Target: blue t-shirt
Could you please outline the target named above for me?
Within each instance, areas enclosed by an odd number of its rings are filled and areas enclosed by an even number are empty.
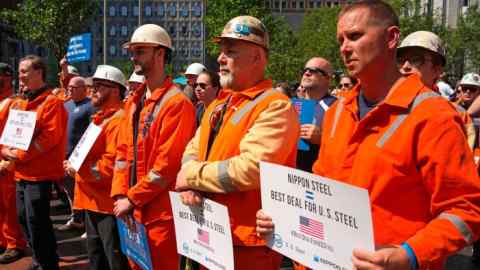
[[[67,111],[68,115],[67,130],[67,140],[66,157],[68,158],[78,142],[90,123],[91,117],[95,112],[96,110],[91,103],[90,98],[86,98],[81,101],[77,102],[70,100],[64,103],[64,106]]]

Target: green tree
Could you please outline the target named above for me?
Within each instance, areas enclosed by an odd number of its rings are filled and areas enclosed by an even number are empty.
[[[316,56],[322,57],[330,61],[335,70],[339,70],[345,68],[339,54],[339,46],[336,37],[337,16],[340,9],[337,7],[320,7],[306,14],[300,29],[298,39],[298,43],[296,47],[297,57],[300,60],[296,67],[298,71],[309,58]]]
[[[459,19],[457,31],[463,53],[466,58],[466,62],[465,69],[464,73],[469,72],[480,72],[480,31],[477,30],[480,24],[480,12],[478,6],[470,6],[467,11],[466,14]]]
[[[212,42],[213,37],[220,35],[226,23],[231,19],[237,16],[248,15],[258,18],[263,22],[268,30],[270,37],[269,64],[267,68],[267,75],[277,81],[290,81],[295,79],[296,72],[292,67],[297,60],[293,55],[296,38],[292,30],[283,17],[274,17],[264,5],[264,1],[254,0],[207,0],[207,13],[205,14],[204,21],[207,31],[207,52],[210,57],[216,57],[219,52],[218,46]]]
[[[57,62],[65,55],[69,39],[73,35],[86,31],[92,17],[99,13],[96,11],[98,4],[95,0],[71,0],[67,1],[61,0],[23,0],[15,10],[4,9],[0,11],[0,17],[14,26],[14,30],[19,37],[51,50],[56,58]]]

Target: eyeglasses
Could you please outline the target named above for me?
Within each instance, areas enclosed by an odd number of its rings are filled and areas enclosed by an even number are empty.
[[[339,86],[341,88],[350,88],[352,85],[349,83],[340,83]]]
[[[116,86],[112,84],[102,83],[95,83],[93,86],[93,92],[96,92],[100,90],[100,88],[106,88],[110,89],[111,88],[115,88]]]
[[[400,56],[397,56],[397,65],[399,66],[403,66],[407,61],[412,65],[418,67],[422,66],[426,61],[432,61],[432,58],[429,58],[422,55],[404,55]]]
[[[477,93],[480,89],[480,88],[476,87],[468,86],[461,86],[460,89],[461,92],[465,92],[469,91],[471,93]]]
[[[195,90],[198,86],[199,87],[204,90],[209,86],[205,83],[195,83],[194,82],[193,87]]]
[[[323,76],[328,77],[328,73],[325,71],[319,68],[313,67],[305,67],[302,71],[302,75],[306,73],[307,72],[309,72],[311,74],[315,74],[319,73]]]

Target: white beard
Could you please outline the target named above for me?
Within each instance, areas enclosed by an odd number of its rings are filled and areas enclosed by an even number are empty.
[[[227,73],[226,75],[220,75],[220,83],[222,87],[222,88],[227,89],[231,88],[233,83],[233,77],[231,73]]]

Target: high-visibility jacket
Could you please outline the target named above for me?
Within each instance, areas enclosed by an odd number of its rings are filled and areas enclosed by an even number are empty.
[[[313,168],[314,173],[367,189],[369,193],[371,202],[375,242],[376,246],[406,243],[413,249],[421,269],[441,269],[446,256],[453,253],[477,239],[480,228],[480,184],[473,160],[472,152],[468,147],[461,117],[447,101],[423,85],[417,75],[411,75],[392,89],[384,100],[359,120],[358,97],[361,86],[355,87],[351,94],[333,105],[324,118],[323,134],[319,156]]]
[[[64,108],[63,101],[51,94],[51,90],[47,89],[30,101],[26,99],[18,98],[10,105],[10,110],[14,109],[19,110],[36,112],[36,123],[31,143],[27,151],[17,149],[18,158],[15,162],[15,180],[22,180],[33,181],[58,180],[64,176],[63,162],[66,144],[66,135],[67,113]]]
[[[113,173],[117,144],[118,131],[123,120],[124,115],[124,111],[119,105],[113,107],[104,109],[96,113],[92,117],[92,123],[102,128],[101,132],[90,150],[78,172],[76,173],[75,178],[76,183],[73,207],[76,209],[83,209],[106,214],[113,214],[113,206],[114,200],[110,197]]]
[[[18,222],[17,214],[15,205],[16,199],[16,194],[13,167],[14,165],[12,161],[0,160],[0,162],[7,162],[11,164],[7,169],[0,174],[0,246],[7,248],[12,248],[25,249],[26,244]],[[9,108],[15,97],[0,97],[0,133],[2,132],[7,118],[8,116]]]
[[[134,159],[135,151],[133,134],[135,113],[146,91],[145,84],[130,97],[125,105],[126,115],[125,120],[120,129],[118,141],[111,196],[126,195],[135,206],[134,211],[134,217],[140,222],[146,225],[152,222],[160,220],[172,220],[172,215],[168,191],[173,190],[177,174],[181,165],[181,157],[186,145],[193,135],[195,128],[195,108],[188,98],[177,88],[172,83],[171,78],[166,78],[163,86],[154,90],[151,97],[145,98],[143,108],[139,111],[138,134],[136,149],[136,182],[131,188],[129,182]]]
[[[244,245],[248,246],[263,245],[264,241],[257,237],[255,229],[255,214],[261,208],[259,166],[260,160],[288,166],[295,167],[297,146],[300,127],[297,114],[288,98],[281,93],[272,89],[272,84],[271,80],[265,80],[254,87],[237,92],[225,90],[211,103],[205,112],[195,136],[187,147],[182,161],[186,179],[191,188],[207,192],[207,197],[228,207],[232,229],[232,236],[234,245]],[[227,101],[229,102],[224,113],[222,124],[208,154],[207,153],[212,124],[218,117]]]

